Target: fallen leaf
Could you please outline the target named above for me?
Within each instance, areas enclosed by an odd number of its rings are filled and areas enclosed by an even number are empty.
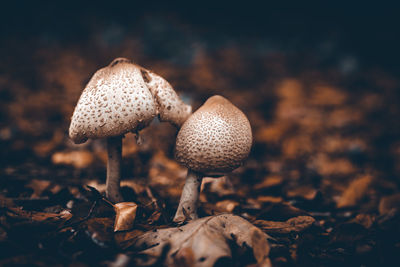
[[[370,175],[366,175],[359,177],[352,181],[348,187],[343,193],[337,202],[337,206],[338,208],[349,207],[356,205],[358,201],[362,199],[365,195],[373,179],[374,178]]]
[[[12,199],[5,197],[2,195],[0,195],[0,207],[11,207],[15,205]]]
[[[113,242],[114,235],[112,231],[112,224],[113,222],[111,218],[90,218],[84,222],[80,227],[85,230],[86,231],[84,231],[87,237],[89,237],[92,242],[98,246],[103,248],[107,248],[111,246],[112,246]]]
[[[342,127],[346,126],[350,124],[354,124],[358,122],[361,122],[363,118],[363,115],[361,111],[354,108],[340,108],[342,109],[337,109],[331,112],[327,121],[328,126],[337,127]]]
[[[392,195],[383,197],[382,197],[379,204],[379,213],[382,215],[388,213],[393,209],[399,209],[400,205],[400,193]]]
[[[130,231],[125,231],[115,232],[114,235],[115,242],[123,249],[130,247],[135,239],[137,237],[145,233],[144,232],[144,231],[136,229],[134,229]]]
[[[237,201],[230,200],[226,199],[228,200],[223,200],[216,203],[216,207],[221,210],[229,213],[233,211],[239,204]]]
[[[257,201],[264,203],[278,203],[283,202],[283,198],[282,197],[266,196],[258,196],[257,199]]]
[[[174,262],[176,266],[189,267],[194,266],[195,264],[195,255],[193,251],[190,247],[185,247],[178,251],[175,257],[175,262]]]
[[[118,254],[113,262],[108,262],[107,265],[109,267],[124,267],[129,266],[130,258],[128,255],[121,253],[119,254]]]
[[[94,159],[93,155],[89,151],[81,150],[81,151],[59,152],[54,153],[52,156],[52,162],[55,164],[60,164],[71,165],[79,169],[88,167],[89,165],[93,163]]]
[[[313,200],[316,196],[318,191],[310,186],[301,186],[288,190],[286,193],[287,197],[290,198],[300,197],[307,200]]]
[[[263,181],[259,183],[254,186],[254,189],[259,190],[265,189],[281,185],[283,182],[283,177],[280,175],[272,175],[264,177]]]
[[[376,217],[374,215],[366,214],[361,214],[363,213],[359,214],[352,220],[349,222],[354,222],[359,224],[363,226],[367,229],[371,228],[371,227],[374,223],[376,221]]]
[[[303,231],[310,227],[315,223],[315,219],[313,217],[309,216],[298,216],[284,221],[286,222],[275,221],[257,220],[253,222],[255,226],[270,234],[288,234],[292,232],[296,232],[298,233]]]
[[[255,134],[255,139],[257,142],[268,143],[278,143],[286,132],[287,132],[289,128],[289,124],[279,123],[274,123],[274,124],[267,126],[261,127]]]
[[[55,131],[53,136],[51,140],[44,141],[40,142],[33,146],[33,149],[38,156],[40,157],[44,157],[50,154],[50,153],[55,147],[61,143],[62,143],[64,136],[64,132],[59,130],[57,131]]]
[[[339,105],[344,104],[348,97],[347,93],[337,88],[326,86],[317,86],[313,88],[313,93],[311,98],[309,102],[313,105],[322,106],[335,106]]]
[[[33,195],[32,193],[31,198],[36,198],[40,197],[45,190],[50,186],[51,182],[47,180],[43,180],[33,179],[25,186],[32,189],[33,191]]]
[[[70,220],[68,219],[72,218],[72,214],[68,210],[64,210],[59,213],[51,213],[32,211],[26,211],[20,208],[9,207],[7,212],[7,216],[21,219],[25,219],[31,221],[42,222],[46,221],[47,222],[56,222]]]
[[[174,266],[177,262],[194,263],[189,266],[213,266],[216,262],[222,258],[232,258],[232,253],[230,245],[233,241],[238,247],[245,249],[247,247],[252,248],[254,257],[260,266],[269,266],[269,259],[268,257],[270,248],[268,241],[269,236],[243,218],[230,214],[221,214],[221,215],[206,217],[192,221],[185,225],[175,228],[169,228],[148,232],[136,239],[131,248],[142,250],[139,255],[147,255],[147,262],[135,262],[139,265],[142,265],[156,262],[162,254],[165,247],[170,246],[164,264],[168,266]],[[137,260],[143,259],[143,257],[138,257]]]
[[[293,79],[284,79],[279,85],[276,89],[277,93],[278,96],[282,99],[287,99],[291,100],[296,101],[302,100],[304,97],[304,89],[302,84],[299,80]]]
[[[223,176],[218,178],[204,177],[203,180],[201,187],[201,191],[213,193],[220,197],[231,195],[235,194],[236,192],[229,177],[227,176]],[[204,196],[202,193],[200,197]]]
[[[116,215],[114,225],[114,232],[128,230],[132,228],[136,217],[137,208],[137,204],[133,202],[119,202],[121,203],[114,204],[114,209],[116,213]]]
[[[282,147],[282,152],[286,158],[291,159],[295,158],[308,153],[311,153],[313,149],[313,144],[311,136],[307,135],[297,135],[285,139],[283,142]]]
[[[147,220],[147,223],[150,225],[152,225],[159,221],[160,221],[161,217],[162,217],[162,213],[161,212],[156,210],[156,211],[153,212]]]
[[[344,158],[331,159],[325,154],[319,153],[314,159],[312,164],[320,174],[325,176],[334,175],[348,175],[355,172],[357,169],[348,159]]]

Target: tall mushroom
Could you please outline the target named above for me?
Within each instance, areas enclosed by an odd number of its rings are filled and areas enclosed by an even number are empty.
[[[174,222],[182,222],[186,219],[197,219],[197,205],[202,178],[206,176],[217,177],[221,176],[239,167],[248,156],[252,143],[252,133],[250,124],[246,116],[236,107],[224,97],[216,95],[210,98],[195,112],[186,120],[179,132],[176,140],[175,155],[177,161],[188,168],[188,173],[181,197],[178,209],[174,218]]]
[[[82,93],[73,113],[69,130],[69,136],[77,144],[84,143],[88,139],[106,138],[108,155],[106,189],[106,195],[113,202],[122,202],[122,196],[120,192],[120,185],[122,145],[122,138],[128,131],[137,132],[150,124],[154,117],[158,114],[163,119],[164,110],[160,108],[158,97],[154,94],[163,95],[168,91],[169,101],[175,105],[173,110],[178,110],[179,114],[168,117],[164,120],[180,126],[191,113],[191,107],[182,102],[169,84],[161,77],[153,73],[153,76],[169,85],[156,87],[147,80],[141,67],[124,58],[117,58],[107,66],[97,71],[88,83]]]

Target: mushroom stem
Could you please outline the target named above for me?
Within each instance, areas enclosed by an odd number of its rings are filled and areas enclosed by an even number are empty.
[[[106,191],[106,196],[111,202],[116,203],[123,201],[122,195],[120,191],[121,166],[122,158],[122,136],[118,136],[114,137],[107,137],[107,145],[108,157],[107,168]]]
[[[189,169],[187,175],[186,180],[181,196],[179,205],[177,211],[173,220],[174,222],[179,223],[189,220],[193,220],[198,218],[197,211],[198,202],[203,175],[195,172]]]

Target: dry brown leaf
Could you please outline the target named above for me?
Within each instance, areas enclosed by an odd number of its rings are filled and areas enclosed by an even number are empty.
[[[206,187],[208,192],[211,192],[221,197],[235,194],[237,190],[235,190],[229,177],[227,176],[221,176],[223,177],[216,178],[204,177],[203,180],[201,187],[201,192],[202,190],[203,192]],[[200,197],[204,196],[202,193]]]
[[[282,148],[282,152],[286,158],[292,159],[305,154],[312,152],[313,148],[313,143],[310,135],[298,135],[291,137],[287,138],[283,141]]]
[[[295,79],[286,79],[281,82],[281,84],[277,87],[276,92],[277,90],[277,95],[282,99],[287,99],[295,101],[301,101],[304,97],[304,90],[302,85],[300,81]]]
[[[311,104],[319,106],[332,106],[344,104],[348,97],[347,93],[337,88],[326,86],[317,86],[313,88],[313,92],[310,101]]]
[[[116,213],[116,215],[114,225],[114,232],[128,230],[132,228],[136,217],[137,208],[137,204],[133,202],[121,202],[114,205],[114,209]]]
[[[260,266],[269,266],[269,259],[268,257],[270,248],[268,241],[269,236],[243,218],[230,214],[222,214],[220,215],[207,217],[192,221],[182,227],[164,229],[148,232],[138,238],[133,242],[132,247],[136,249],[140,249],[141,253],[148,256],[146,262],[141,262],[142,257],[138,257],[136,264],[142,265],[155,263],[163,253],[166,246],[170,246],[164,264],[167,266],[175,266],[177,262],[182,262],[182,256],[187,263],[191,263],[194,258],[193,266],[213,266],[218,259],[225,258],[232,258],[232,252],[229,244],[233,241],[241,248],[248,247],[252,248],[254,256]]]
[[[389,212],[393,209],[399,209],[400,207],[400,193],[392,195],[383,197],[382,197],[379,204],[379,212],[381,215]]]
[[[89,151],[81,150],[79,151],[61,152],[57,152],[52,155],[52,162],[55,164],[60,164],[71,165],[75,167],[76,168],[85,168],[89,166],[89,165],[93,163],[94,159],[93,155]]]
[[[313,163],[317,170],[321,175],[348,175],[355,172],[357,170],[356,168],[348,159],[344,158],[333,159],[329,158],[326,154],[321,153],[316,156]]]
[[[286,123],[274,123],[274,124],[267,126],[262,127],[257,130],[255,134],[255,138],[254,138],[257,142],[272,143],[278,143],[286,132],[288,131],[290,125]]]
[[[292,232],[301,232],[308,228],[315,223],[315,219],[313,217],[309,216],[298,216],[288,220],[285,222],[274,221],[258,220],[254,221],[254,225],[258,227],[264,231],[271,234],[288,234]]]
[[[195,257],[194,253],[192,249],[188,247],[187,247],[178,251],[178,252],[175,257],[175,262],[176,266],[189,267],[190,267],[194,266],[195,262]]]
[[[0,207],[11,207],[15,205],[12,199],[6,197],[2,195],[0,195]]]
[[[332,135],[324,138],[322,144],[322,149],[328,153],[345,152],[350,150],[353,148],[358,148],[363,151],[367,150],[367,145],[364,140],[363,140],[359,138],[346,138],[339,135]]]
[[[134,229],[130,231],[120,232],[115,232],[114,237],[115,241],[120,247],[124,249],[132,245],[132,240],[135,240],[135,238],[143,234],[144,233],[142,230]]]
[[[58,145],[63,142],[64,136],[64,132],[62,131],[55,131],[53,136],[51,140],[47,141],[40,142],[34,145],[33,148],[33,149],[35,152],[39,157],[44,157],[50,154],[51,151]]]
[[[220,210],[225,212],[229,212],[229,213],[233,211],[239,204],[237,201],[235,201],[227,199],[228,200],[223,200],[216,203],[216,207]]]
[[[270,175],[265,177],[264,177],[263,181],[255,185],[254,188],[255,189],[257,190],[264,189],[272,187],[277,186],[283,183],[283,177],[280,175]]]
[[[279,121],[292,121],[290,122],[296,121],[303,117],[307,114],[308,111],[304,104],[300,102],[291,100],[283,100],[285,101],[281,101],[277,104],[276,113]]]
[[[314,188],[310,186],[301,186],[288,190],[286,193],[287,197],[289,198],[300,197],[308,200],[312,200],[316,197],[317,193],[317,190]]]
[[[42,222],[46,221],[47,222],[56,222],[69,220],[72,216],[72,215],[69,211],[65,210],[64,210],[59,213],[50,213],[42,212],[30,211],[26,211],[20,208],[9,207],[7,213],[8,216],[17,218],[24,219],[31,221]]]
[[[352,220],[351,221],[359,224],[363,226],[367,229],[369,229],[374,223],[376,219],[377,218],[373,215],[367,214],[361,214],[363,213],[359,214]]]
[[[349,207],[356,205],[358,201],[362,199],[365,195],[373,179],[374,178],[370,175],[366,175],[359,177],[352,181],[348,187],[343,193],[337,202],[337,206],[338,208]]]
[[[181,188],[180,184],[183,186],[186,177],[187,169],[178,164],[176,161],[170,159],[162,152],[157,152],[153,157],[150,163],[149,177],[150,181],[149,185],[153,187],[162,186],[173,187],[177,187]],[[180,196],[180,190],[178,194]]]
[[[320,109],[316,108],[309,108],[309,106],[304,114],[304,115],[297,120],[298,123],[301,127],[301,132],[304,133],[308,133],[308,134],[317,132],[323,129],[325,121],[325,113],[323,113]]]
[[[81,228],[85,229],[85,234],[97,245],[104,248],[108,247],[112,245],[114,241],[114,234],[112,228],[112,226],[113,222],[111,218],[98,218],[94,217],[96,218],[90,218],[80,225]]]
[[[284,201],[282,197],[268,196],[258,196],[257,199],[257,201],[264,203],[280,203]]]
[[[337,127],[342,127],[346,126],[350,124],[353,124],[357,122],[361,122],[363,118],[363,116],[362,112],[354,108],[340,108],[342,109],[337,109],[333,111],[329,114],[329,118],[327,120],[327,124],[328,126]]]
[[[32,193],[31,198],[35,198],[40,197],[45,190],[50,187],[51,182],[47,180],[43,180],[33,179],[25,186],[32,189],[33,191],[33,195]]]

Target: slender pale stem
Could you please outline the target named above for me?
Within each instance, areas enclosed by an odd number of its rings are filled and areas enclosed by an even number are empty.
[[[122,156],[122,136],[115,137],[111,137],[107,138],[107,146],[108,156],[107,169],[106,192],[106,196],[111,202],[116,203],[123,201],[122,196],[120,190],[121,168]]]
[[[203,176],[201,174],[188,170],[186,180],[181,196],[179,205],[173,221],[178,223],[183,222],[186,220],[193,220],[198,218],[197,211],[198,202],[200,191],[201,184]]]

